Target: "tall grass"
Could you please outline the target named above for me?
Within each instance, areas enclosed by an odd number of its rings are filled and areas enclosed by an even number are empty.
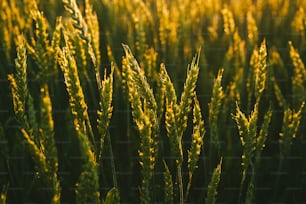
[[[120,0],[69,0],[57,1],[1,0],[0,28],[0,197],[0,203],[214,203],[305,203],[304,195],[305,149],[303,145],[305,141],[305,50],[306,4],[302,0],[236,1],[218,0],[214,1]]]

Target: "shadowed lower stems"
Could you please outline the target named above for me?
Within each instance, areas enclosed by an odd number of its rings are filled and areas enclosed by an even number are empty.
[[[178,180],[179,194],[180,198],[179,203],[182,204],[184,203],[184,197],[183,184],[182,175],[182,171],[181,164],[178,164],[177,168],[178,174]]]
[[[192,178],[193,174],[191,173],[189,173],[189,179],[186,189],[185,196],[184,197],[186,203],[189,195],[189,194],[191,186]]]
[[[112,176],[114,188],[115,187],[117,188],[118,187],[117,183],[117,179],[115,165],[114,157],[112,148],[110,135],[108,131],[107,134],[107,138],[109,147],[109,151],[111,159],[111,164]]]

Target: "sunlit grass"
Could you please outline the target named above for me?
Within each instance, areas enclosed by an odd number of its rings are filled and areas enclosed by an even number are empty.
[[[196,0],[192,1],[176,0],[68,0],[58,1],[2,0],[0,20],[0,116],[0,173],[0,203],[166,203],[261,203],[268,202],[301,203],[306,201],[301,191],[287,191],[286,188],[303,189],[303,184],[298,176],[305,172],[304,148],[305,114],[304,110],[306,77],[305,65],[306,25],[306,0]]]

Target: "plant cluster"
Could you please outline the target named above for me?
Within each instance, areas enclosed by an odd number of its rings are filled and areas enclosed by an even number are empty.
[[[61,0],[40,1],[36,0],[0,0],[2,10],[0,20],[0,203],[170,203],[305,203],[304,191],[305,187],[305,117],[306,77],[305,61],[306,31],[306,0],[192,0]]]

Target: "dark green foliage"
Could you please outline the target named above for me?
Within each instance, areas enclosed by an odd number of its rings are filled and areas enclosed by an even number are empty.
[[[305,93],[306,1],[302,0],[237,1],[219,0],[212,1],[202,0],[64,0],[60,1],[1,0],[0,24],[0,203],[204,203],[304,203],[305,173]]]

